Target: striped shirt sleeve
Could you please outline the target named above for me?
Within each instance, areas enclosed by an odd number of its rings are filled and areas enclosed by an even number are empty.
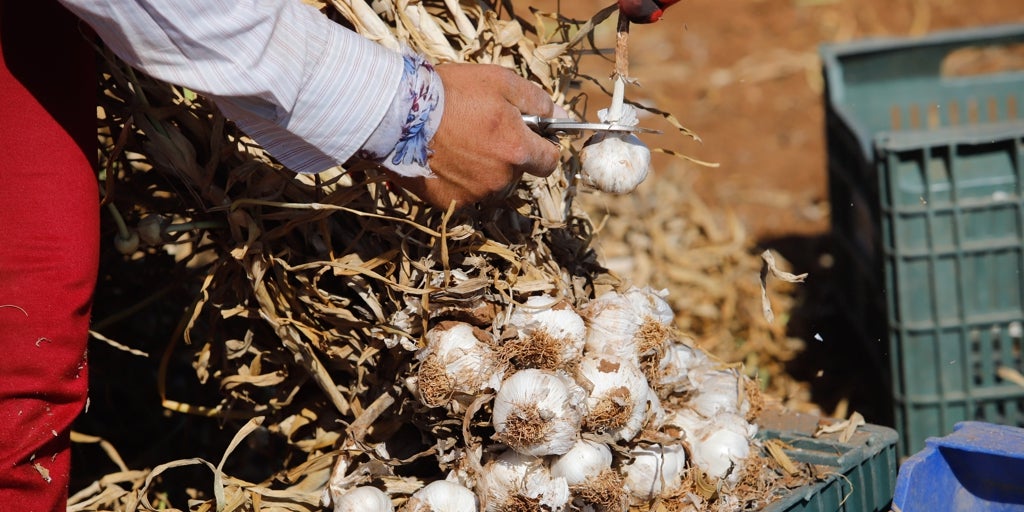
[[[191,89],[215,100],[223,113],[287,167],[297,172],[314,173],[345,162],[362,146],[386,116],[396,96],[403,75],[403,57],[331,21],[315,9],[296,0],[61,0],[67,7],[92,26],[108,46],[126,62],[153,77]]]

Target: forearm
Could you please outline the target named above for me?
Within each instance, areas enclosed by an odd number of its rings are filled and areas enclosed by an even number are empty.
[[[388,114],[402,80],[403,57],[345,29],[298,0],[130,0],[120,1],[60,0],[93,27],[106,44],[127,63],[156,78],[194,90],[215,100],[222,111],[287,167],[299,172],[316,172],[344,162],[359,150]]]

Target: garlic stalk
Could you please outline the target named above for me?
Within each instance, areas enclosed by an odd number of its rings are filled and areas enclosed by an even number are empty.
[[[590,393],[587,399],[587,413],[583,421],[588,431],[611,434],[614,439],[629,441],[641,430],[647,418],[648,412],[648,398],[650,391],[647,381],[638,365],[629,360],[610,354],[590,354],[583,359],[578,374],[589,382]]]
[[[623,474],[625,487],[630,496],[631,501],[635,506],[650,502],[654,498],[671,495],[680,490],[682,486],[686,460],[685,449],[680,445],[662,445],[656,444],[648,447],[636,446],[629,453],[630,460],[622,465],[621,470]]]
[[[498,440],[520,453],[535,456],[562,454],[571,449],[578,437],[586,401],[586,392],[565,374],[536,369],[526,369],[516,373],[504,381],[494,399],[492,423]]]
[[[477,476],[477,490],[484,512],[531,512],[542,510],[557,512],[566,510],[570,499],[569,486],[564,478],[553,476],[540,458],[517,453],[513,450],[506,450],[495,459],[487,463]]]
[[[393,512],[394,508],[390,499],[385,493],[376,487],[368,486],[360,486],[350,490],[333,501],[333,512]]]
[[[470,490],[463,486],[456,483],[444,480],[439,480],[430,483],[414,493],[403,508],[401,512],[478,512],[478,501],[476,495]]]
[[[509,318],[508,325],[516,328],[517,338],[506,342],[501,348],[502,356],[522,368],[560,369],[579,359],[583,351],[586,329],[583,319],[576,313],[568,302],[546,295],[530,296],[524,305],[515,308]]]
[[[453,396],[467,403],[486,389],[497,389],[505,371],[488,343],[492,339],[489,334],[468,324],[459,322],[442,322],[425,334],[427,346],[416,356],[421,361],[416,384],[421,402],[429,407],[445,406]]]

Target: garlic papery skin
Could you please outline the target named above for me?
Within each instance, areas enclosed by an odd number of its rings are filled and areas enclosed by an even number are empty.
[[[421,402],[429,407],[445,406],[453,396],[468,401],[486,389],[497,389],[504,374],[504,368],[499,359],[489,345],[492,337],[484,331],[463,322],[442,322],[426,333],[426,346],[416,357],[421,361],[417,377],[417,387]]]
[[[648,414],[647,401],[650,391],[647,380],[637,364],[629,360],[610,354],[589,354],[580,362],[579,375],[589,382],[590,395],[587,399],[587,413],[584,420],[586,430],[604,434],[611,434],[614,439],[629,441],[641,430],[647,419]]]
[[[401,512],[477,512],[479,508],[477,496],[470,490],[460,484],[444,480],[439,480],[430,483],[414,493],[403,508]]]
[[[512,450],[506,450],[495,459],[489,462],[482,468],[477,476],[477,490],[484,512],[532,512],[540,510],[561,511],[566,510],[570,499],[569,487],[564,478],[553,477],[541,458],[520,454]]]
[[[650,163],[650,151],[637,136],[629,132],[619,132],[603,131],[595,134],[586,141],[580,152],[581,176],[583,183],[605,192],[621,194],[633,191],[642,183],[649,173]],[[628,105],[622,105],[621,117],[610,122],[631,127],[637,124],[635,109]],[[603,121],[609,115],[605,109],[597,114]]]
[[[630,496],[631,502],[636,505],[647,503],[659,496],[670,496],[681,489],[685,470],[686,456],[682,444],[664,445],[655,444],[647,447],[639,446],[635,447],[629,452],[630,460],[622,464],[621,471],[623,475],[625,487]]]
[[[530,296],[524,305],[514,308],[507,323],[517,329],[517,338],[506,342],[501,348],[503,357],[521,368],[557,369],[566,367],[580,358],[583,351],[586,332],[586,326],[581,316],[575,312],[568,302],[546,295]]]
[[[535,369],[519,370],[503,382],[494,399],[492,422],[497,439],[519,453],[535,456],[556,455],[565,453],[573,447],[578,437],[586,405],[586,392],[565,374]]]
[[[362,486],[351,489],[333,501],[333,512],[393,512],[394,508],[390,499],[385,493],[376,487],[368,486]]]
[[[552,476],[564,478],[570,486],[580,485],[594,479],[602,472],[611,468],[613,458],[609,447],[605,444],[580,438],[569,451],[554,458],[551,463],[550,468]]]

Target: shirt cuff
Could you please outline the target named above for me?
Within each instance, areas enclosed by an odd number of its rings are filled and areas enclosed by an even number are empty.
[[[430,153],[428,145],[439,127],[444,108],[444,90],[442,82],[434,67],[422,56],[407,51],[403,58],[403,75],[396,95],[386,115],[357,154],[361,158],[375,161],[401,175],[411,177],[433,177],[428,161]]]

